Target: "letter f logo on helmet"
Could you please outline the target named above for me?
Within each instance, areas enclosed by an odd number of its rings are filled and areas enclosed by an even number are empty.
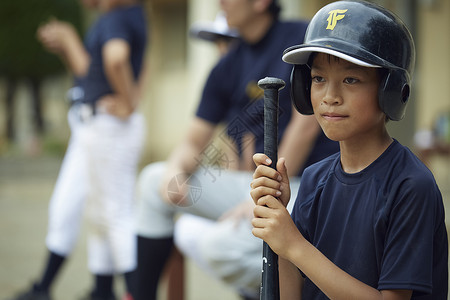
[[[329,17],[327,18],[328,24],[329,25],[325,28],[327,29],[334,30],[335,27],[337,23],[337,21],[342,19],[346,16],[344,14],[348,9],[343,10],[341,9],[337,9],[329,12]]]

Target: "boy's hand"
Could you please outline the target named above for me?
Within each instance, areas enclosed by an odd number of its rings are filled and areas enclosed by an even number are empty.
[[[251,185],[251,195],[256,205],[253,212],[255,217],[252,221],[253,228],[252,233],[257,237],[262,239],[269,244],[272,250],[276,252],[279,256],[287,257],[289,249],[299,241],[302,237],[292,220],[290,215],[286,208],[291,195],[290,191],[289,180],[284,158],[280,158],[277,163],[277,171],[270,167],[272,161],[264,154],[255,154],[253,157],[256,167]]]
[[[298,243],[302,241],[303,237],[298,230],[286,208],[275,197],[270,196],[261,198],[256,202],[257,206],[254,209],[254,217],[252,223],[253,227],[252,231],[253,235],[265,241],[276,254],[287,259],[291,259],[290,255],[298,248]]]
[[[256,169],[253,176],[253,180],[251,184],[251,196],[256,205],[259,199],[267,196],[271,196],[279,199],[284,206],[286,207],[289,201],[291,193],[290,191],[289,180],[284,158],[280,158],[277,163],[277,171],[270,167],[272,161],[264,154],[254,154],[253,159],[256,165]]]

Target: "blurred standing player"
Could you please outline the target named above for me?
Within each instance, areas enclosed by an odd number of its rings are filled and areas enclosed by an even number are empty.
[[[38,29],[38,37],[49,50],[61,56],[75,76],[76,86],[72,93],[76,99],[69,112],[69,121],[72,133],[68,147],[49,206],[49,223],[46,243],[49,250],[49,258],[41,279],[28,291],[14,299],[51,299],[50,289],[63,263],[73,250],[84,210],[88,223],[88,268],[95,276],[95,287],[86,299],[115,299],[113,292],[113,275],[124,273],[128,291],[132,294],[131,277],[136,265],[136,241],[133,229],[133,198],[137,166],[144,141],[144,117],[136,111],[138,104],[138,80],[141,72],[147,40],[147,23],[143,7],[139,0],[92,0],[84,1],[88,7],[97,7],[102,13],[86,35],[85,47],[69,24],[53,21]]]
[[[254,149],[263,151],[263,92],[257,85],[258,80],[267,76],[279,77],[289,83],[290,69],[280,60],[280,56],[286,45],[293,45],[302,41],[307,22],[282,22],[278,20],[280,8],[276,0],[224,0],[220,2],[229,26],[238,30],[241,38],[221,59],[212,70],[206,83],[200,103],[183,139],[173,151],[167,161],[151,164],[144,168],[139,177],[138,190],[139,215],[138,220],[138,288],[136,300],[156,300],[158,281],[173,246],[174,216],[178,213],[188,213],[216,220],[229,211],[243,205],[253,205],[249,196],[253,168],[245,163],[251,160]],[[289,89],[285,89],[280,92],[280,153],[285,153],[293,170],[299,170],[311,153],[319,157],[325,157],[337,150],[337,145],[324,136],[314,118],[293,114],[292,106],[289,95]],[[222,160],[227,160],[215,145],[213,139],[216,130],[221,123],[226,123],[227,130],[221,133],[218,138],[231,138],[236,146],[239,157],[239,171],[215,165]],[[260,275],[260,264],[255,274]],[[288,149],[294,149],[289,153],[282,152]],[[247,233],[252,229],[247,225]],[[330,144],[335,145],[332,152]],[[261,261],[260,255],[256,260]],[[294,134],[293,138],[286,138]]]

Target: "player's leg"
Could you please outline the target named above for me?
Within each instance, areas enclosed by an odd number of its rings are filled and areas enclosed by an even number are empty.
[[[46,240],[46,245],[49,251],[48,256],[41,275],[29,291],[18,296],[16,299],[21,299],[21,297],[27,294],[32,295],[50,295],[50,290],[66,259],[71,253],[75,245],[77,239],[82,218],[83,209],[87,186],[86,181],[85,156],[84,151],[80,143],[79,132],[83,126],[78,116],[76,107],[72,107],[69,111],[68,118],[71,131],[71,137],[58,176],[49,204],[48,219],[48,228]]]
[[[160,276],[171,252],[173,243],[172,232],[173,220],[175,209],[163,201],[159,194],[159,188],[160,182],[165,170],[165,162],[149,164],[140,172],[137,183],[137,236],[137,256],[136,291],[135,300],[156,299],[157,288]]]

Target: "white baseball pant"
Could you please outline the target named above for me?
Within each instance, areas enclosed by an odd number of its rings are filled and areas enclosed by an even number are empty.
[[[135,182],[138,164],[145,137],[145,125],[143,116],[139,113],[134,113],[125,121],[100,111],[93,115],[85,116],[72,135],[50,206],[49,231],[47,238],[47,244],[50,250],[63,255],[69,254],[75,243],[79,229],[84,203],[88,222],[88,266],[90,271],[95,274],[109,274],[129,272],[136,267],[136,241],[133,222]],[[79,113],[71,109],[76,118],[80,117]]]

